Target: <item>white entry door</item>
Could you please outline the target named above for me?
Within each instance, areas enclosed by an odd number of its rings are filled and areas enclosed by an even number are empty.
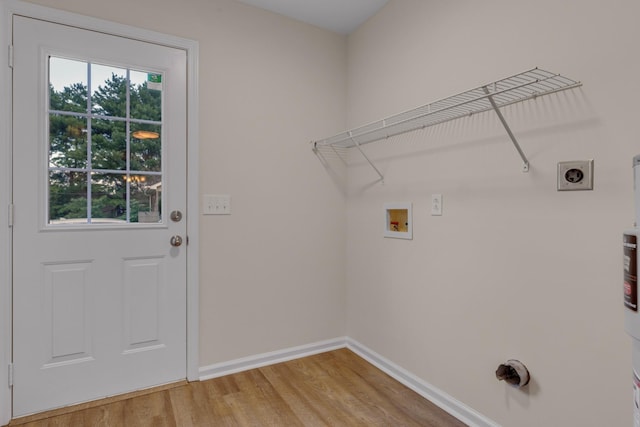
[[[13,77],[14,222],[13,227],[14,362],[13,415],[18,416],[184,379],[186,372],[186,52],[182,50],[18,16],[13,21],[14,66]]]

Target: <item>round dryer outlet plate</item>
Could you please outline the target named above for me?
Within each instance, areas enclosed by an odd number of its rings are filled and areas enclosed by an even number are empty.
[[[591,160],[558,162],[557,181],[557,191],[563,191],[588,190],[593,190],[593,172],[594,162],[592,158]]]

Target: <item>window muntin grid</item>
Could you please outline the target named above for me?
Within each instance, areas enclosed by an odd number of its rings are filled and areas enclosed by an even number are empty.
[[[162,74],[51,56],[49,60],[49,94],[47,108],[49,142],[48,147],[47,225],[85,225],[162,223],[162,128]]]

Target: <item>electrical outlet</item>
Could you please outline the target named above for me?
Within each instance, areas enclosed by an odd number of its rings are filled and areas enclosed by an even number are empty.
[[[592,158],[591,160],[558,162],[557,183],[557,191],[563,191],[588,190],[593,190],[594,180],[593,176],[594,162]]]

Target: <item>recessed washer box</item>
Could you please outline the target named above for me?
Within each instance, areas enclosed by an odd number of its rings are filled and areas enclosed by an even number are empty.
[[[558,163],[557,182],[557,191],[593,190],[594,180],[593,176],[594,164],[594,159],[578,161],[567,161]]]
[[[385,222],[384,237],[398,238],[403,239],[412,239],[412,203],[385,203],[384,207],[385,213]]]

